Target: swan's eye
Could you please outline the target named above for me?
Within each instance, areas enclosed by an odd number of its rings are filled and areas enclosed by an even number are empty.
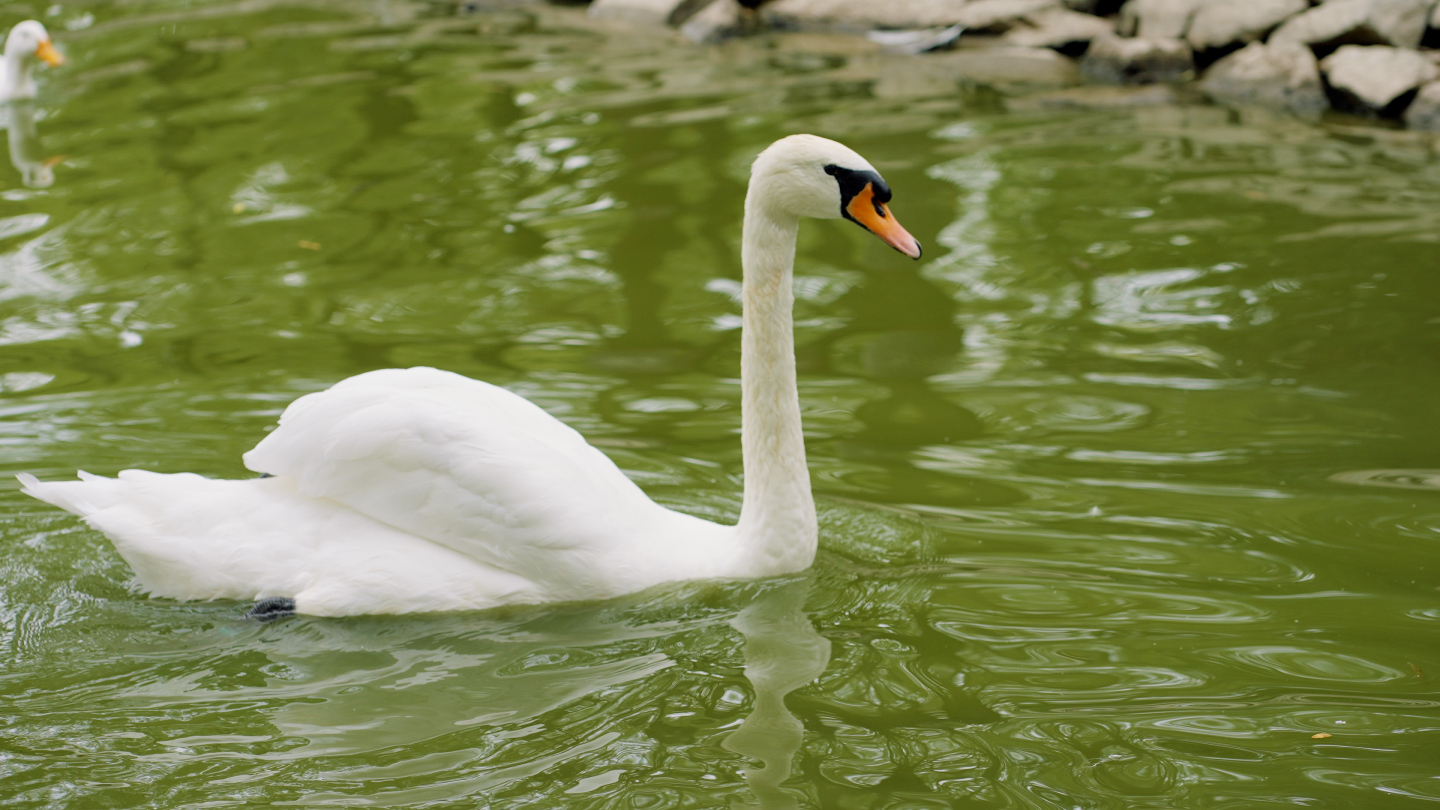
[[[834,178],[836,183],[840,183],[840,213],[847,219],[854,219],[850,214],[850,203],[866,189],[870,189],[877,215],[885,216],[881,207],[890,201],[890,187],[879,174],[867,169],[848,169],[831,163],[825,169],[825,173]]]
[[[892,198],[891,189],[877,173],[871,170],[852,170],[833,164],[825,166],[825,172],[836,178],[841,196],[841,215],[848,219],[860,223],[852,213],[852,203],[859,198],[868,197],[867,202],[873,205],[876,214],[882,219],[889,215],[884,207]]]

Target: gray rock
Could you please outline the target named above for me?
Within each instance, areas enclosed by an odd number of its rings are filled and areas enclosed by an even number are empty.
[[[877,27],[888,28],[911,28],[944,27],[962,23],[961,14],[971,4],[971,0],[777,0],[762,7],[766,18],[774,23],[805,28],[829,27],[865,30]]]
[[[1319,63],[1330,86],[1357,110],[1389,115],[1399,113],[1391,106],[1424,83],[1440,78],[1440,67],[1416,51],[1394,47],[1345,45]]]
[[[1206,0],[1131,0],[1122,8],[1119,31],[1123,35],[1150,38],[1176,39],[1184,37],[1195,12],[1205,4]]]
[[[1420,88],[1414,100],[1405,112],[1404,120],[1407,126],[1412,129],[1432,131],[1440,131],[1440,81],[1431,81]]]
[[[588,16],[598,19],[615,19],[644,24],[678,26],[709,4],[712,0],[593,0],[588,9]]]
[[[1215,0],[1200,7],[1192,17],[1185,38],[1196,51],[1224,47],[1236,43],[1248,43],[1263,37],[1289,18],[1310,8],[1307,0]]]
[[[713,44],[737,35],[743,30],[743,16],[745,12],[736,0],[714,0],[680,26],[680,34],[697,43]]]
[[[1062,8],[1048,8],[1022,18],[1021,24],[1014,27],[1004,36],[1005,41],[1018,46],[1051,48],[1069,55],[1075,55],[1083,51],[1094,38],[1113,34],[1110,23],[1094,15],[1070,11]]]
[[[1174,38],[1137,38],[1129,39],[1109,35],[1095,38],[1081,62],[1081,71],[1094,80],[1114,84],[1138,84],[1179,81],[1189,78],[1193,73],[1193,57],[1190,47],[1182,40]]]
[[[972,32],[1002,33],[1012,27],[1024,16],[1046,8],[1062,8],[1062,0],[777,0],[762,6],[766,19],[777,25],[804,28],[836,28],[858,30],[877,28],[935,28],[959,25]]]
[[[1293,41],[1307,44],[1322,54],[1346,44],[1365,45],[1369,44],[1416,48],[1421,42],[1433,0],[1329,0],[1289,19],[1271,36],[1270,41]]]
[[[1003,33],[1021,24],[1022,18],[1047,9],[1062,10],[1062,0],[974,0],[961,11],[958,22],[972,32]]]
[[[1234,105],[1282,108],[1307,116],[1317,116],[1329,107],[1320,76],[1317,61],[1308,47],[1294,42],[1268,44],[1253,42],[1244,48],[1221,59],[1211,66],[1199,83],[1201,91],[1218,101]]]

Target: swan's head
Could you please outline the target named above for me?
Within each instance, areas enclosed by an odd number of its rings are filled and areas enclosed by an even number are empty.
[[[63,65],[64,58],[54,47],[46,29],[41,23],[33,20],[27,20],[16,25],[12,28],[5,42],[5,54],[9,56],[14,55],[37,58],[51,66]]]
[[[921,255],[921,246],[898,222],[888,208],[892,191],[871,164],[858,154],[840,143],[812,135],[793,135],[777,141],[758,156],[752,168],[751,184],[753,197],[763,205],[795,215],[826,219],[847,219],[876,235],[900,252],[917,260]]]

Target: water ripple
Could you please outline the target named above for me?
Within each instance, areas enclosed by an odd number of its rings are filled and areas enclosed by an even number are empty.
[[[135,467],[231,476],[286,402],[352,374],[389,365],[436,365],[507,385],[581,430],[663,503],[723,521],[738,515],[738,237],[748,165],[767,142],[796,130],[839,136],[872,159],[896,190],[895,213],[941,254],[911,266],[846,223],[806,223],[796,261],[797,359],[822,548],[808,582],[687,583],[611,602],[441,616],[243,622],[241,604],[176,604],[134,592],[127,567],[100,536],[9,488],[0,492],[0,713],[7,719],[0,792],[16,810],[69,807],[342,806],[533,808],[896,807],[1141,808],[1432,805],[1440,705],[1434,572],[1440,563],[1440,504],[1435,503],[1433,243],[1440,157],[1415,133],[1190,105],[1047,111],[944,73],[946,61],[880,58],[830,34],[748,38],[704,51],[666,35],[598,26],[581,9],[547,5],[217,3],[55,5],[52,28],[81,69],[45,71],[35,133],[42,154],[67,154],[48,187],[1,192],[0,467],[50,478]]]

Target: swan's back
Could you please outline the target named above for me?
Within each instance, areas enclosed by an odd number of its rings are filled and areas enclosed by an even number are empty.
[[[244,457],[248,468],[293,479],[300,494],[335,501],[389,526],[439,544],[489,565],[547,585],[555,598],[596,598],[671,579],[724,574],[714,569],[716,525],[658,507],[606,457],[579,434],[532,403],[500,387],[429,367],[368,372],[296,401],[282,415],[279,427]]]

